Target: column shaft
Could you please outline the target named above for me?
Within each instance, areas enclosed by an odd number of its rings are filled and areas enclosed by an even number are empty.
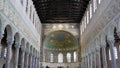
[[[32,67],[33,68],[35,68],[35,56],[33,56]]]
[[[88,61],[87,67],[90,68],[90,66],[89,62],[90,62],[89,58],[89,54],[88,53],[87,60],[88,60],[87,63]]]
[[[24,62],[25,58],[24,60],[25,51],[22,51],[21,60],[21,68],[24,68]]]
[[[35,58],[35,68],[39,68],[37,66],[37,58]]]
[[[91,54],[89,54],[89,68],[91,68],[91,60],[92,62],[91,58]]]
[[[94,68],[96,68],[96,50],[94,53]]]
[[[84,59],[83,68],[87,68],[86,67],[85,64],[86,66],[85,61],[85,56]]]
[[[26,53],[26,59],[25,68],[28,68],[28,63],[29,55],[30,54]]]
[[[97,60],[98,65],[97,63],[97,68],[101,68],[101,59],[100,54],[100,50],[101,49],[97,50],[97,54],[98,62]]]
[[[1,41],[3,37],[3,36],[0,32],[0,57],[2,57],[2,46]]]
[[[105,47],[102,47],[102,54],[103,60],[102,58],[103,63],[102,61],[103,65],[103,68],[107,68],[107,64],[106,55],[106,51]]]
[[[110,39],[108,36],[108,40],[107,40],[110,47],[111,60],[112,64],[112,68],[117,68],[115,56],[114,52],[115,54],[114,49],[114,38],[110,37]]]
[[[82,61],[81,68],[84,68],[84,58],[82,56]]]
[[[37,68],[40,68],[39,62],[39,58],[37,58]]]
[[[90,56],[91,62],[90,61],[91,65],[90,63],[91,67],[89,68],[93,68],[93,57],[91,56],[93,56],[91,52]]]
[[[14,59],[14,68],[18,68],[18,60],[19,50],[19,46],[18,48],[16,44],[16,47]]]
[[[87,68],[87,56],[85,56],[85,68]]]
[[[11,43],[7,45],[7,54],[6,59],[5,68],[10,68],[10,63],[11,57],[10,59],[11,51],[12,43]]]
[[[30,58],[30,68],[32,68],[32,57],[33,57],[31,53]]]

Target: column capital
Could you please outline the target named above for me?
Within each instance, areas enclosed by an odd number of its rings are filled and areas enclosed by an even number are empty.
[[[100,51],[100,47],[96,47],[96,51],[99,52]]]
[[[8,46],[12,46],[13,42],[12,40],[7,40],[7,42]]]
[[[29,52],[30,56],[34,56],[32,55],[34,54],[30,53]]]
[[[1,32],[0,35],[0,41],[3,37],[3,34]]]
[[[107,42],[110,44],[114,44],[114,41],[115,43],[114,37],[110,36],[107,37]]]
[[[19,49],[20,47],[19,43],[17,41],[14,46],[15,46],[16,49]]]
[[[120,38],[120,30],[118,30],[116,31],[119,38]]]
[[[100,46],[101,44],[101,47],[106,47],[106,42],[101,42]]]
[[[26,48],[21,48],[21,51],[24,52],[25,52],[25,49]],[[26,53],[30,53],[28,52],[26,52]]]

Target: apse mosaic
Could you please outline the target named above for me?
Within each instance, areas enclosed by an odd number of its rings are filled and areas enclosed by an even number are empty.
[[[75,37],[70,33],[62,30],[57,31],[51,32],[48,36],[47,35],[44,41],[44,48],[46,49],[59,50],[67,50],[74,49],[77,45],[77,41]]]

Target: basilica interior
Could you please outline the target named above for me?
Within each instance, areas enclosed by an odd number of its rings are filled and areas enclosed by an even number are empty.
[[[120,14],[120,0],[0,0],[0,68],[120,68]]]

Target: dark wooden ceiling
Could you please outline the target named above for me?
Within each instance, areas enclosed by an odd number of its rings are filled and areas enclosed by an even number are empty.
[[[83,16],[87,6],[89,2],[89,0],[33,0],[34,3],[38,14],[40,19],[42,23],[80,23],[80,21],[82,17]]]

